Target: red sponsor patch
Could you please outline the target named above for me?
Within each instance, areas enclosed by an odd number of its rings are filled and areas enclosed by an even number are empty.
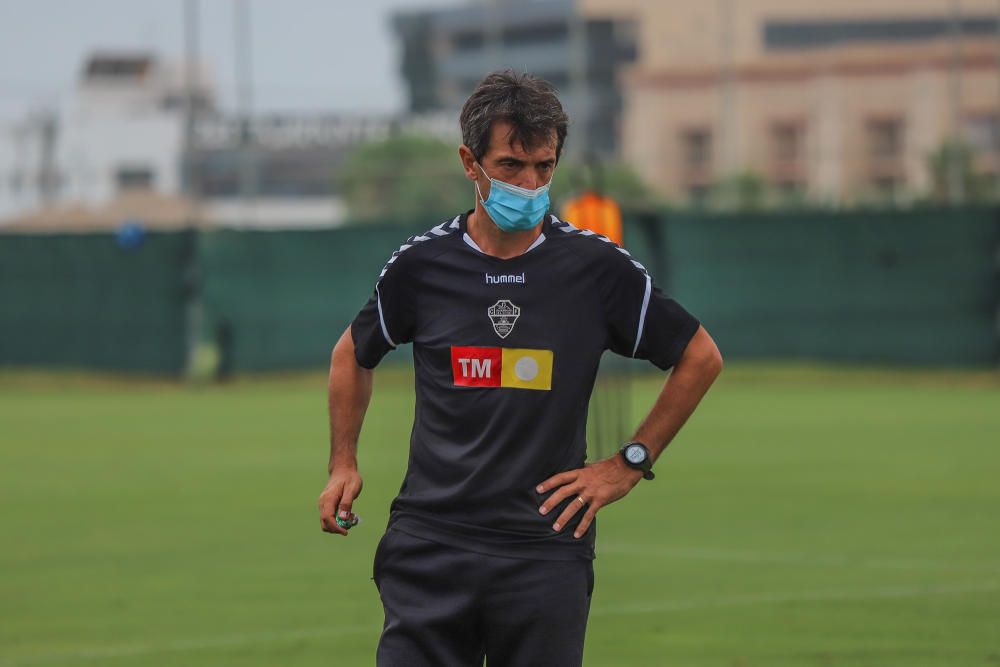
[[[460,386],[487,387],[501,387],[502,348],[494,347],[462,347],[452,346],[451,351],[451,358],[455,385]]]

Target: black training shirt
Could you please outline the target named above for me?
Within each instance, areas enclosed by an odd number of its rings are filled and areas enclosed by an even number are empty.
[[[583,466],[586,454],[586,424],[589,401],[602,352],[607,349],[624,356],[646,359],[665,371],[677,362],[700,323],[654,286],[645,268],[609,239],[547,215],[540,237],[520,256],[504,260],[483,253],[466,232],[466,213],[406,241],[389,259],[377,282],[374,294],[351,324],[358,364],[371,369],[394,347],[412,341],[417,396],[407,474],[391,509],[390,525],[399,530],[456,547],[495,555],[554,560],[594,558],[594,526],[578,541],[572,533],[584,512],[580,510],[559,534],[550,527],[571,498],[544,516],[537,511],[546,496],[534,488],[551,475]]]

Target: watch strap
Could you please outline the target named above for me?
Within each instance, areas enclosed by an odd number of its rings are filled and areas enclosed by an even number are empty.
[[[643,443],[636,441],[628,441],[620,448],[619,452],[623,460],[629,467],[642,471],[644,479],[651,480],[655,478],[655,474],[651,470],[652,466],[652,462],[648,447]],[[645,458],[643,462],[639,463],[634,463],[629,460],[626,455],[626,451],[630,446],[639,445],[645,453]]]

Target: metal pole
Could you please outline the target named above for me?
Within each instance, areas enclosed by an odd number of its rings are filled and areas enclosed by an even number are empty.
[[[240,121],[240,193],[243,204],[243,214],[248,219],[244,222],[252,222],[254,215],[254,204],[257,194],[256,154],[252,127],[253,103],[251,27],[250,6],[248,0],[234,0],[235,63],[236,67],[237,99]]]
[[[47,207],[54,203],[57,199],[58,190],[56,160],[55,160],[58,120],[56,114],[43,111],[38,114],[38,122],[40,133],[40,147],[38,181],[38,190],[40,197],[40,206]]]
[[[488,8],[484,15],[485,20],[484,31],[484,37],[486,44],[486,53],[488,58],[487,69],[492,72],[503,68],[502,45],[502,33],[500,0],[489,0]]]
[[[950,73],[952,130],[947,154],[948,158],[947,170],[948,190],[948,202],[953,205],[963,204],[965,197],[965,187],[962,162],[963,140],[961,135],[962,123],[962,30],[961,23],[962,19],[961,0],[951,0],[951,22],[950,30],[952,53]]]
[[[589,98],[587,56],[588,46],[587,27],[586,22],[580,11],[579,2],[575,2],[571,7],[568,20],[569,76],[576,125],[583,130],[574,133],[572,153],[581,164],[589,152],[588,138],[591,131],[591,107]]]
[[[1000,201],[1000,1],[998,1],[997,10],[997,34],[996,32],[998,87],[998,101],[994,116],[994,126],[992,136],[993,140],[992,153],[994,176],[994,190],[993,197],[995,201]],[[1000,310],[998,310],[998,316],[1000,316]]]
[[[195,158],[196,146],[195,130],[197,71],[198,49],[198,15],[199,11],[198,0],[186,0],[184,6],[184,50],[185,56],[184,79],[185,96],[184,117],[184,192],[196,206],[200,194],[200,190]]]
[[[185,374],[189,379],[194,375],[202,325],[202,310],[200,298],[200,273],[198,239],[200,219],[199,207],[201,190],[197,165],[195,127],[197,113],[196,96],[198,57],[198,23],[199,7],[198,0],[186,0],[184,7],[185,87],[184,150],[184,191],[191,205],[192,216],[188,223],[189,243],[185,259],[184,278],[185,288],[184,292],[186,328],[185,353]]]
[[[717,0],[719,49],[720,105],[718,117],[719,129],[719,149],[713,152],[721,158],[717,175],[723,179],[735,179],[738,171],[738,163],[736,145],[736,115],[733,35],[734,31],[733,0]],[[736,192],[726,192],[722,207],[738,206],[740,195]]]

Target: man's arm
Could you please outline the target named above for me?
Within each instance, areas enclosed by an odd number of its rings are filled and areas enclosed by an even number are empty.
[[[328,403],[331,445],[328,469],[329,480],[319,498],[319,506],[322,529],[326,532],[348,535],[348,531],[336,523],[336,512],[345,519],[350,517],[352,503],[360,494],[363,483],[357,469],[356,451],[358,438],[366,411],[371,398],[373,371],[358,365],[350,326],[333,348],[328,385]]]
[[[703,327],[699,327],[667,379],[654,405],[632,438],[647,445],[654,461],[668,445],[693,412],[722,369],[722,358],[717,346]],[[599,509],[625,496],[642,479],[642,472],[627,466],[617,452],[610,457],[583,468],[558,474],[542,482],[537,488],[539,493],[556,489],[540,508],[541,514],[546,514],[568,497],[581,497],[586,503],[586,512],[576,529],[575,537],[579,538],[586,532]],[[553,527],[557,532],[585,505],[580,502],[571,502],[554,523]]]

